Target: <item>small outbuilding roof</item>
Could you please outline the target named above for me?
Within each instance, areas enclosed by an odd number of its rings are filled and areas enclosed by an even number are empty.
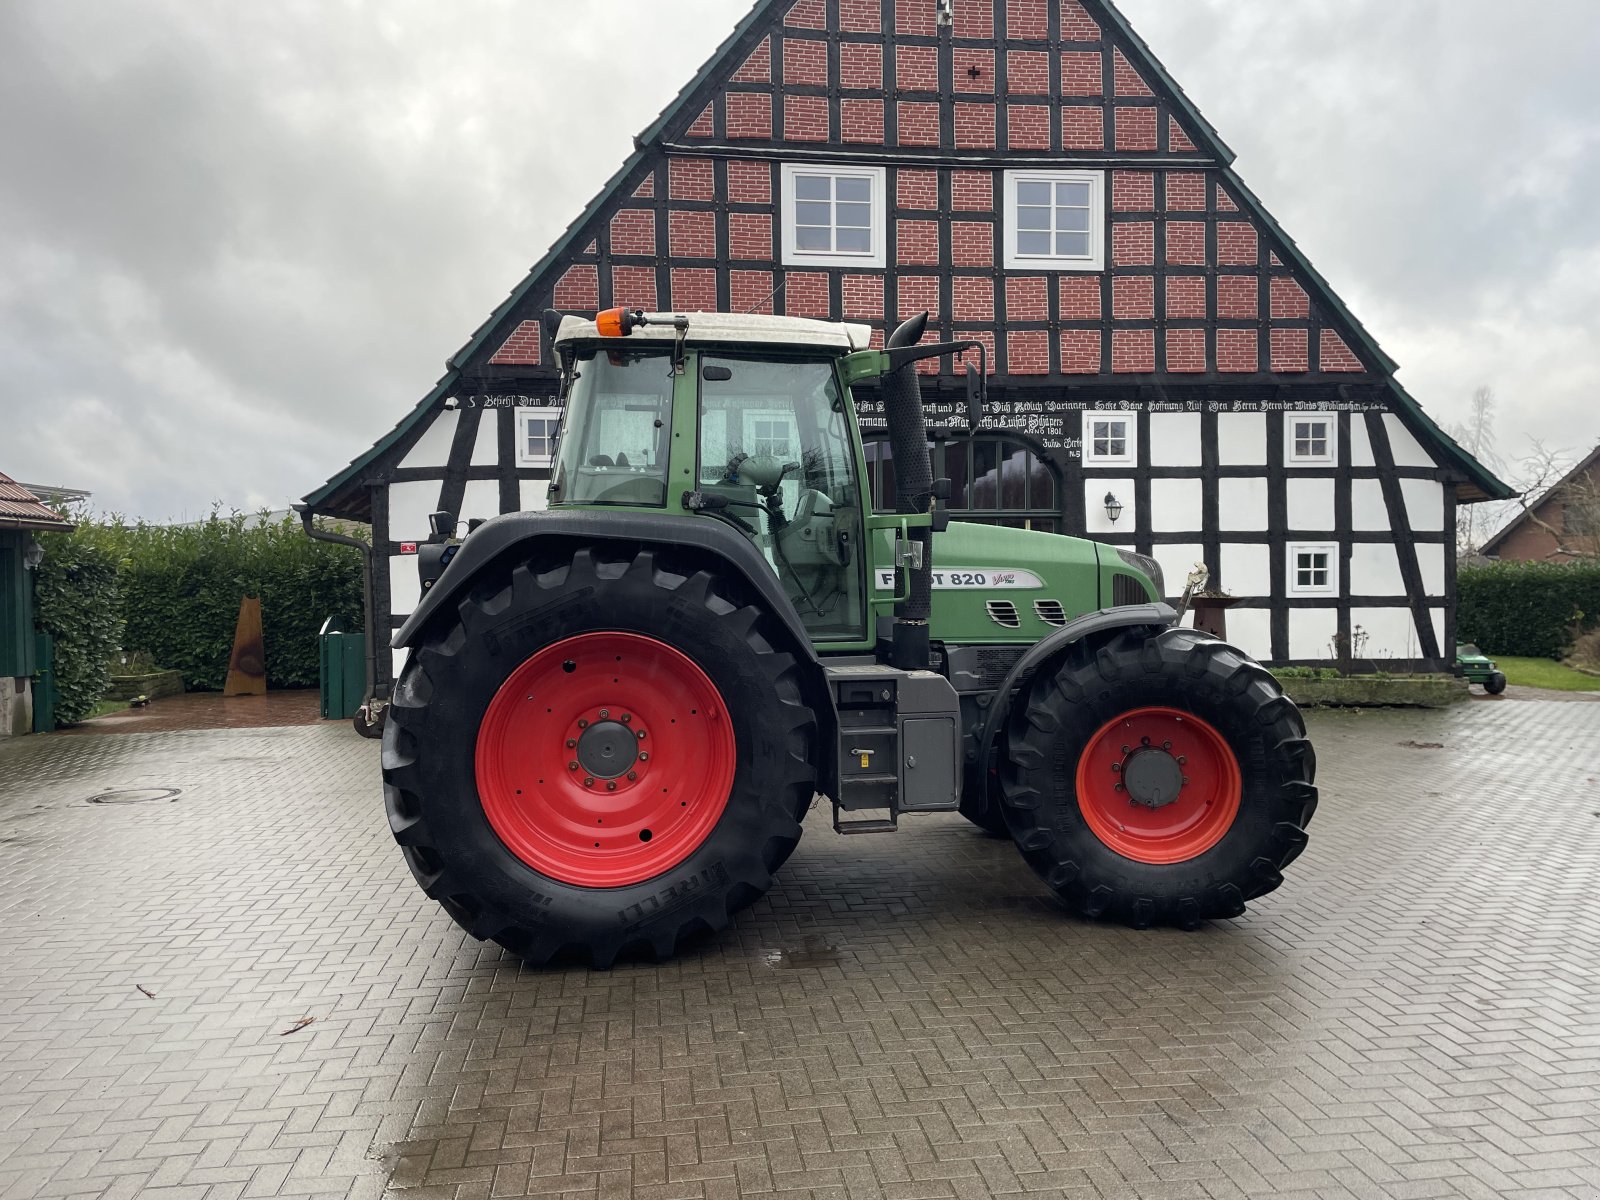
[[[21,529],[33,531],[64,532],[74,528],[74,524],[47,507],[30,491],[0,472],[0,529]]]

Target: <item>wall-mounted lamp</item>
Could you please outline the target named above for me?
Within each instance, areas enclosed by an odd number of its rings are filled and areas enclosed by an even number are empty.
[[[1104,501],[1105,510],[1108,518],[1114,524],[1119,520],[1124,510],[1124,505],[1113,493],[1107,492]]]
[[[936,23],[938,27],[949,27],[953,25],[953,8],[954,0],[936,0]]]
[[[37,569],[43,561],[44,555],[43,547],[31,537],[23,553],[23,563],[25,568],[31,570]]]

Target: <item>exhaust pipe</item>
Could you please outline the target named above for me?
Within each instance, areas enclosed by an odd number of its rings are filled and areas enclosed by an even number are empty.
[[[885,378],[881,386],[896,478],[896,512],[917,515],[930,511],[933,501],[933,480],[926,422],[916,368],[909,363]],[[932,530],[924,528],[909,531],[913,561],[908,573],[907,598],[896,606],[889,665],[902,670],[926,670],[930,664],[929,630],[932,584]],[[886,342],[889,350],[920,344],[929,316],[924,312],[900,325]],[[896,565],[897,590],[903,567]]]

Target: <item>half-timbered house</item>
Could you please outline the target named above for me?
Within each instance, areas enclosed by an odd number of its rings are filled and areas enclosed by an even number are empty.
[[[538,315],[547,307],[586,313],[619,304],[653,310],[767,312],[868,322],[878,331],[927,309],[932,339],[981,339],[991,349],[992,401],[986,426],[969,439],[950,363],[925,377],[939,474],[951,478],[957,516],[1085,535],[1154,555],[1175,591],[1198,560],[1233,599],[1229,635],[1263,660],[1281,664],[1342,660],[1439,668],[1453,657],[1455,506],[1509,495],[1505,486],[1444,434],[1394,378],[1396,367],[1233,170],[1232,153],[1109,0],[761,0],[651,127],[597,197],[448,364],[447,375],[374,446],[306,500],[315,512],[371,523],[376,548],[374,594],[380,629],[399,623],[420,594],[409,550],[428,534],[427,513],[447,508],[465,519],[542,506],[558,412]],[[777,427],[746,433],[781,443]]]

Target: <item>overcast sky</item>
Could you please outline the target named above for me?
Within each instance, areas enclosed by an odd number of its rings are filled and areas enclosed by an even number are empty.
[[[26,480],[92,489],[98,507],[156,519],[200,515],[213,504],[280,507],[315,488],[380,436],[429,389],[455,351],[619,165],[642,130],[748,9],[748,0],[698,0],[626,5],[574,0],[276,0],[0,0],[0,469]],[[1242,175],[1402,367],[1401,379],[1442,424],[1463,420],[1473,387],[1488,383],[1500,396],[1500,446],[1515,459],[1533,436],[1575,451],[1600,439],[1600,68],[1600,3],[1578,0],[1123,0],[1123,9],[1235,151]]]

